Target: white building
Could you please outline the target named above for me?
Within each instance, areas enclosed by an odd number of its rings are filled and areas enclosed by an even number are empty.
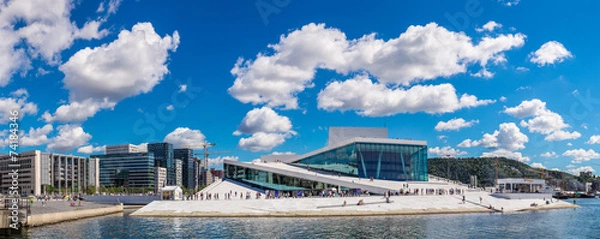
[[[159,192],[161,188],[165,187],[166,186],[166,182],[167,174],[166,168],[162,167],[155,167],[155,182],[156,192]]]
[[[183,182],[183,164],[182,160],[177,159],[175,160],[176,174],[176,185],[181,187]]]
[[[123,145],[118,145],[106,146],[105,154],[115,154],[132,153],[136,153],[140,152],[140,150],[136,145],[128,144],[121,144]]]
[[[0,155],[1,193],[6,194],[13,185],[13,174],[9,174],[14,170],[18,170],[18,177],[17,179],[19,190],[22,194],[35,195],[40,195],[45,194],[49,186],[54,187],[55,192],[70,193],[86,193],[88,186],[95,186],[97,191],[99,185],[98,176],[98,161],[82,157],[49,153],[44,153],[38,150],[24,152],[19,155],[14,163],[9,155]]]

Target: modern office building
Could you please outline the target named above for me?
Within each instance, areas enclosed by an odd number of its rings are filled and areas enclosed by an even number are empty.
[[[427,162],[427,141],[388,138],[387,129],[379,128],[330,127],[328,146],[302,155],[271,155],[261,158],[261,162],[249,163],[225,160],[224,165],[225,178],[260,188],[274,190],[320,190],[332,187],[342,187],[349,188],[358,187],[354,182],[350,183],[342,180],[331,179],[330,175],[339,177],[369,180],[418,181],[428,181]],[[377,189],[371,187],[372,191]]]
[[[128,144],[124,144],[120,145],[106,146],[105,150],[105,154],[113,154],[132,153],[136,153],[140,152],[140,150],[136,145]]]
[[[177,159],[175,160],[176,176],[176,181],[175,185],[180,187],[182,186],[183,166],[182,160]]]
[[[154,156],[155,160],[155,165],[159,167],[163,167],[167,169],[167,185],[176,185],[176,170],[175,165],[173,145],[169,143],[154,143],[147,145],[148,152],[152,152]]]
[[[18,169],[18,177],[17,179],[19,190],[22,194],[33,195],[39,195],[56,192],[65,193],[86,193],[88,187],[93,186],[98,188],[98,161],[83,157],[50,153],[45,153],[37,150],[22,152],[17,158],[16,162],[12,161],[10,156],[6,155],[0,156],[0,171],[1,177],[0,182],[2,194],[6,194],[11,186],[13,186],[13,176],[11,173],[14,169]]]
[[[199,175],[199,186],[207,186],[213,183],[214,181],[214,179],[210,171],[208,170],[200,170]]]
[[[91,159],[99,160],[100,176],[100,185],[106,188],[115,187],[122,187],[130,189],[155,190],[156,186],[155,181],[155,159],[152,152],[146,152],[144,153],[124,153],[97,155],[90,156]]]
[[[157,193],[161,191],[159,190],[166,186],[166,168],[160,167],[155,167],[155,186],[156,184],[155,192]]]
[[[198,185],[198,164],[192,149],[184,148],[180,149],[174,149],[174,158],[177,159],[182,160],[182,184],[185,188],[192,189],[196,189]]]

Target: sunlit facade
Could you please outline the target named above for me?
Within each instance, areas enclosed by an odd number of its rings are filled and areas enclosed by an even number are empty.
[[[292,168],[329,175],[349,177],[360,179],[371,179],[401,181],[428,181],[427,158],[427,143],[423,141],[404,139],[393,139],[387,138],[387,129],[376,128],[377,135],[366,135],[372,137],[355,137],[369,131],[362,128],[355,133],[346,131],[357,130],[357,128],[334,128],[335,139],[328,141],[336,144],[302,155],[270,155],[260,158],[265,162],[278,162],[293,166]],[[296,190],[319,190],[336,186],[329,181],[290,172],[276,172],[271,168],[255,164],[225,161],[224,166],[225,178],[263,189],[291,191]],[[349,139],[341,137],[348,134]]]

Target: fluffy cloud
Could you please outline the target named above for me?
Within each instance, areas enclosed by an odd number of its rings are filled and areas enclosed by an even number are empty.
[[[467,152],[456,149],[453,148],[449,146],[447,146],[440,148],[441,147],[428,148],[428,154],[431,154],[436,155],[442,157],[454,157],[467,154]]]
[[[52,125],[48,124],[47,124],[40,128],[30,128],[30,129],[27,133],[23,133],[19,135],[20,137],[19,142],[19,146],[27,147],[28,146],[37,146],[46,144],[52,141],[48,138],[48,134],[52,132],[54,129]]]
[[[78,154],[79,153],[86,154],[91,154],[99,152],[104,152],[105,150],[105,146],[98,146],[94,147],[93,145],[88,145],[81,147],[77,149]]]
[[[600,157],[600,153],[595,152],[594,150],[590,149],[586,151],[586,150],[579,148],[581,149],[568,150],[563,153],[563,156],[571,157],[573,160],[570,162],[575,163],[580,163],[584,161],[588,161],[592,159],[599,159]]]
[[[540,155],[541,157],[548,158],[555,158],[559,156],[555,153],[557,152],[551,151],[553,152],[546,152]]]
[[[592,136],[591,136],[589,140],[585,143],[590,144],[600,144],[600,135],[594,135]]]
[[[552,141],[574,139],[581,137],[580,133],[576,131],[570,132],[562,130],[571,126],[565,123],[562,117],[558,114],[546,108],[546,103],[538,99],[534,99],[529,101],[524,101],[517,106],[505,109],[504,112],[515,117],[521,118],[534,117],[526,121],[522,120],[519,125],[529,128],[529,132],[537,132],[546,135],[545,140]]]
[[[478,64],[486,73],[481,76],[490,76],[494,74],[484,69],[490,62],[496,64],[507,61],[503,52],[523,45],[526,36],[522,34],[510,34],[493,37],[485,36],[475,45],[470,37],[461,32],[453,32],[432,23],[422,26],[411,26],[398,37],[387,40],[377,39],[375,33],[349,40],[341,30],[333,28],[326,28],[324,24],[311,23],[280,37],[280,43],[269,45],[274,54],[258,54],[254,60],[239,59],[231,71],[236,78],[234,84],[228,90],[229,94],[243,103],[264,104],[270,107],[298,108],[297,94],[315,85],[312,83],[316,70],[323,69],[332,70],[342,74],[365,71],[374,76],[381,84],[402,85],[407,86],[415,82],[434,79],[440,77],[447,77],[466,72],[468,66]]]
[[[166,136],[163,141],[173,144],[175,148],[184,148],[199,149],[203,148],[205,142],[205,137],[200,130],[193,130],[189,128],[185,127],[178,127],[172,132],[167,135]]]
[[[522,162],[526,162],[530,161],[530,158],[522,155],[522,153],[518,152],[514,152],[509,150],[503,149],[499,149],[491,152],[484,152],[481,157],[503,157],[515,160]]]
[[[169,36],[162,37],[155,32],[151,23],[139,23],[134,25],[131,31],[123,30],[119,33],[118,39],[110,43],[92,49],[88,47],[77,52],[64,64],[58,68],[66,75],[62,82],[69,91],[69,98],[70,104],[58,107],[53,117],[48,113],[44,118],[49,122],[56,120],[62,122],[81,122],[103,109],[112,109],[121,99],[149,92],[158,84],[168,72],[167,65],[169,51],[175,51],[179,43],[179,35],[177,31],[173,32],[173,37]]]
[[[31,68],[30,58],[40,58],[53,65],[60,63],[60,52],[70,47],[76,39],[98,39],[107,35],[108,31],[99,29],[102,22],[93,20],[84,23],[82,28],[78,28],[76,23],[70,21],[70,14],[75,4],[70,0],[45,1],[41,0],[15,0],[11,1],[5,1],[0,6],[0,34],[2,38],[0,45],[0,61],[4,63],[0,65],[0,87],[7,85],[12,75],[18,71],[26,71]]]
[[[567,170],[567,172],[577,176],[579,176],[580,172],[595,172],[595,170],[590,166],[584,166],[577,168],[573,167]]]
[[[400,113],[407,113],[424,112],[432,114],[453,112],[463,108],[473,107],[490,104],[496,102],[493,100],[479,100],[473,95],[464,94],[459,97],[456,92],[455,88],[450,84],[430,85],[417,85],[407,89],[399,88],[395,88],[391,89],[380,83],[374,83],[365,75],[359,75],[354,78],[343,82],[337,81],[330,82],[318,95],[318,108],[330,111],[338,110],[342,111],[351,110],[355,110],[359,115],[372,116],[385,116],[394,115]]]
[[[38,109],[36,103],[27,102],[28,92],[24,89],[20,89],[11,93],[11,97],[4,98],[0,98],[0,124],[5,124],[9,122],[12,115],[9,113],[13,110],[18,110],[18,116],[20,120],[25,115],[33,115],[37,114]]]
[[[555,131],[550,134],[544,138],[545,140],[550,141],[566,140],[571,139],[576,139],[580,137],[581,137],[581,135],[578,131],[570,132],[559,130],[560,131]]]
[[[530,53],[530,61],[539,65],[539,66],[543,66],[547,64],[550,65],[557,63],[560,63],[566,59],[573,57],[571,53],[559,42],[555,41],[549,41],[542,45],[539,49],[534,52]]]
[[[215,167],[219,166],[223,166],[223,161],[225,160],[236,161],[240,160],[238,156],[219,156],[215,158],[208,158],[208,167],[212,167],[211,166]]]
[[[253,134],[259,132],[271,133],[284,132],[289,132],[292,128],[292,124],[288,117],[278,115],[275,111],[268,107],[263,107],[261,108],[256,108],[248,112],[238,127],[238,130],[234,132],[234,135],[249,134]]]
[[[536,168],[542,169],[546,169],[546,167],[541,163],[539,163],[535,162],[531,164],[531,167]]]
[[[490,149],[503,149],[508,151],[512,151],[526,148],[525,147],[524,143],[528,142],[528,138],[525,134],[521,133],[519,128],[515,124],[511,122],[512,123],[503,123],[499,125],[499,130],[497,130],[492,134],[487,133],[483,135],[482,139],[476,140],[466,139],[457,146],[467,148],[481,146]]]
[[[251,136],[247,138],[242,138],[239,140],[238,147],[255,152],[260,151],[268,151],[277,146],[284,143],[286,139],[296,134],[296,132],[292,130],[292,124],[288,117],[278,115],[275,111],[268,107],[263,107],[261,108],[256,108],[248,112],[242,121],[237,130],[233,133],[234,135],[251,134]]]
[[[474,126],[472,125],[476,124],[480,122],[477,120],[465,121],[464,119],[460,118],[456,118],[445,122],[441,121],[435,126],[435,130],[437,131],[441,131],[448,130],[446,131],[453,130],[460,130],[458,129]]]
[[[502,26],[502,24],[497,23],[494,21],[489,21],[489,22],[483,25],[482,28],[477,28],[476,31],[480,32],[487,31],[492,32],[497,28],[501,28]]]
[[[62,153],[71,151],[83,145],[87,144],[92,137],[91,135],[85,132],[81,126],[66,124],[68,125],[62,125],[57,127],[58,131],[58,135],[50,140],[52,141],[47,145],[47,150],[53,152],[58,152]]]
[[[252,134],[252,136],[248,138],[242,138],[239,140],[238,147],[243,148],[241,149],[249,150],[253,152],[264,151],[268,151],[275,147],[284,143],[286,138],[293,136],[290,134],[271,133],[257,132],[259,133]]]

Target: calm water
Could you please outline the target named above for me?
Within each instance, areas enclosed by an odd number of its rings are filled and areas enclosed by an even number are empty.
[[[130,217],[128,212],[122,215],[107,216],[29,229],[24,237],[31,238],[522,238],[600,238],[600,199],[581,199],[576,202],[584,208],[578,209],[566,209],[535,212],[503,214],[420,215],[416,216],[311,218],[170,218]]]

